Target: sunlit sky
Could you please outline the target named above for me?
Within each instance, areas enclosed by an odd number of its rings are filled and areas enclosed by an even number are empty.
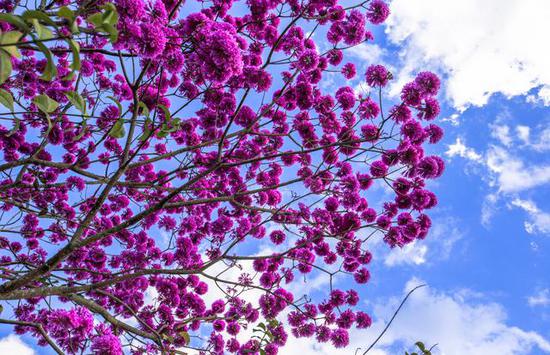
[[[435,353],[481,355],[550,354],[550,108],[550,0],[394,0],[391,5],[392,14],[386,25],[374,31],[375,44],[364,44],[348,52],[346,59],[356,63],[361,74],[369,64],[386,64],[396,76],[389,93],[397,96],[399,88],[419,71],[429,69],[441,75],[444,83],[440,98],[443,110],[440,121],[446,132],[445,140],[432,152],[443,155],[448,165],[444,176],[431,186],[441,201],[432,215],[434,222],[432,233],[426,240],[391,252],[381,245],[373,245],[375,258],[371,272],[373,281],[360,291],[375,321],[370,331],[352,332],[351,347],[342,352],[308,341],[291,339],[282,354],[352,354],[356,348],[365,348],[379,332],[407,291],[419,284],[429,285],[415,292],[375,350],[370,355],[401,354],[419,340],[429,345],[438,344]],[[0,354],[43,354],[45,349],[35,347],[32,338],[11,336],[7,327],[0,338]],[[324,283],[308,284],[308,292],[322,292]],[[324,89],[331,89],[328,81]]]

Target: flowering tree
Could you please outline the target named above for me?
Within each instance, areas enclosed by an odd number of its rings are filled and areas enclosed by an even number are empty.
[[[354,63],[343,63],[345,50],[374,39],[367,27],[384,22],[390,11],[382,0],[368,0],[346,7],[333,0],[254,0],[233,4],[233,0],[217,0],[183,4],[184,0],[55,0],[29,1],[1,0],[0,5],[0,158],[0,301],[3,307],[0,323],[13,325],[17,334],[32,334],[40,345],[51,347],[55,352],[108,354],[135,353],[276,354],[285,344],[289,333],[345,348],[350,328],[368,328],[372,321],[359,304],[359,290],[369,281],[367,239],[381,237],[392,248],[426,237],[431,223],[424,211],[436,205],[436,196],[425,188],[425,180],[438,177],[443,171],[442,159],[424,153],[424,144],[439,142],[443,130],[427,122],[437,117],[439,79],[425,71],[403,87],[400,98],[386,111],[381,97],[392,76],[384,66],[372,64],[360,77],[360,87],[345,86],[357,75]],[[301,294],[294,285],[314,276],[327,278],[328,289],[320,299]],[[367,201],[367,192],[375,185],[386,188],[386,202]],[[335,277],[350,280],[346,289],[335,288]]]

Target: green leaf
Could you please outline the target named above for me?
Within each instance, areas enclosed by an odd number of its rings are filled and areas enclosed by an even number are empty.
[[[85,118],[82,123],[82,127],[81,131],[78,135],[73,138],[73,142],[75,142],[81,139],[87,131],[87,122]]]
[[[39,20],[35,18],[34,18],[30,20],[40,40],[48,40],[53,38],[53,32],[48,28],[47,27],[40,24]]]
[[[122,138],[125,136],[124,121],[122,118],[119,118],[116,122],[111,129],[109,133],[109,136],[116,138]]]
[[[39,110],[47,114],[53,112],[59,105],[56,101],[44,94],[37,96],[33,99],[33,103],[37,106]]]
[[[53,78],[57,76],[57,69],[53,60],[53,55],[50,50],[50,49],[45,46],[42,42],[36,42],[37,47],[42,51],[47,60],[46,66],[42,75],[40,79],[47,81],[51,81]]]
[[[6,51],[0,50],[0,84],[4,83],[9,77],[10,76],[12,71],[12,67],[11,56]]]
[[[179,128],[181,121],[179,118],[174,118],[170,123],[172,127],[168,130],[171,133],[177,131]]]
[[[108,23],[104,23],[101,27],[108,35],[109,33],[109,38],[112,43],[116,42],[118,38],[118,30],[112,25]]]
[[[69,92],[65,92],[65,95],[74,106],[77,109],[82,113],[85,114],[86,112],[86,105],[84,100],[82,96],[78,93],[74,91],[67,91]]]
[[[169,132],[166,130],[162,128],[161,129],[157,134],[157,138],[164,138],[168,136]]]
[[[150,137],[151,133],[151,128],[152,122],[148,117],[145,121],[143,128],[143,132],[139,139],[140,142],[143,142]]]
[[[67,43],[68,43],[71,49],[73,56],[73,62],[71,65],[71,69],[75,70],[79,70],[81,66],[80,55],[80,47],[78,43],[72,39],[67,39]]]
[[[185,342],[185,345],[188,345],[190,342],[191,341],[189,333],[185,332],[186,331],[182,331],[178,333],[180,334],[179,335],[183,338],[184,338]]]
[[[112,26],[116,25],[118,21],[118,14],[114,11],[108,10],[103,14],[102,18],[103,24],[108,24]]]
[[[141,109],[141,115],[146,116],[144,117],[149,117],[150,113],[150,112],[148,108],[144,102],[140,101],[138,103],[138,109]]]
[[[9,53],[10,55],[15,57],[20,58],[21,56],[18,49],[16,45],[19,41],[23,35],[20,31],[10,31],[4,33],[0,35],[0,44],[3,45],[2,49]],[[12,44],[14,45],[5,46],[8,44]]]
[[[61,6],[63,7],[60,7],[57,14],[58,14],[58,16],[66,19],[70,21],[70,22],[74,22],[76,18],[76,16],[72,10],[66,6]]]
[[[0,22],[7,22],[17,27],[23,31],[26,32],[30,32],[30,30],[29,26],[25,23],[21,17],[16,15],[5,13],[0,13]]]
[[[36,19],[45,23],[50,26],[57,27],[56,23],[45,13],[41,11],[35,10],[26,10],[22,15],[22,16],[25,20],[30,21],[33,19]]]
[[[266,355],[266,351],[263,349],[259,349],[259,351],[260,355]]]
[[[165,120],[166,122],[170,122],[171,118],[171,115],[169,110],[165,105],[159,104],[158,106],[163,112],[165,116]]]
[[[103,14],[102,19],[104,24],[108,24],[114,26],[118,23],[119,17],[117,10],[114,4],[110,3],[106,3],[102,8],[105,10]]]
[[[101,27],[103,23],[103,15],[100,13],[96,13],[87,17],[86,21],[92,24],[97,28]]]
[[[119,16],[116,10],[116,7],[112,3],[108,3],[103,6],[104,12],[102,13],[96,13],[91,15],[87,18],[87,22],[93,24],[96,30],[102,32],[107,33],[112,43],[116,42],[118,38],[118,30],[115,28],[118,22]]]
[[[65,6],[62,6],[58,11],[58,16],[62,18],[64,18],[69,22],[69,26],[73,34],[76,34],[80,32],[78,25],[75,21],[76,20],[76,16],[74,12],[69,8]]]
[[[1,104],[7,108],[12,112],[14,111],[14,100],[11,94],[11,93],[6,90],[0,88],[0,104]]]
[[[419,341],[420,342],[416,342],[415,344],[420,350],[425,351],[426,349],[424,343]]]

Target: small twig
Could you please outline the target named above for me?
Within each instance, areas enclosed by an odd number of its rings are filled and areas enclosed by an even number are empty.
[[[383,330],[375,340],[366,350],[363,354],[364,355],[368,353],[377,343],[382,337],[389,328],[395,318],[407,300],[411,295],[413,292],[420,288],[427,286],[426,284],[422,284],[415,287],[407,293],[407,294],[404,298],[395,312]]]
[[[48,335],[47,333],[41,324],[32,322],[20,321],[5,319],[0,319],[0,323],[5,324],[17,325],[24,326],[34,327],[37,328],[46,341],[52,348],[57,354],[59,354],[63,355],[64,353]]]

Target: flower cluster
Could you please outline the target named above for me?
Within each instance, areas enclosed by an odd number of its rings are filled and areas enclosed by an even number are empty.
[[[425,153],[426,145],[439,143],[444,131],[432,121],[439,113],[437,94],[441,83],[435,74],[423,71],[403,87],[399,101],[387,112],[380,107],[381,96],[393,75],[384,66],[374,63],[358,78],[355,63],[346,62],[346,49],[375,39],[369,29],[384,22],[390,13],[385,1],[371,0],[349,7],[335,1],[253,0],[234,6],[232,0],[189,2],[170,0],[54,1],[29,13],[18,2],[0,1],[0,9],[11,21],[0,22],[1,36],[9,32],[18,44],[0,48],[0,60],[4,60],[0,74],[0,103],[13,112],[0,125],[0,275],[0,300],[19,334],[31,333],[40,344],[64,353],[131,354],[171,353],[182,348],[198,349],[202,354],[281,354],[289,336],[312,339],[339,348],[348,346],[350,329],[367,329],[372,323],[359,291],[371,280],[370,264],[373,257],[365,242],[367,232],[396,248],[426,237],[432,224],[427,213],[438,201],[425,182],[443,174],[443,159]],[[327,287],[327,292],[304,297],[293,289],[304,279],[337,273],[349,280],[346,288]],[[369,197],[369,190],[376,185],[392,187],[393,195],[382,202]],[[334,73],[342,84],[325,85],[326,72]],[[315,43],[314,31],[324,34],[328,43]],[[370,89],[360,92],[353,88],[364,81]]]

